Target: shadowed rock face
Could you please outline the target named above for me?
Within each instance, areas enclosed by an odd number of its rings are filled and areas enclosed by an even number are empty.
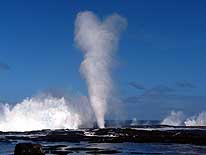
[[[45,155],[43,151],[42,146],[40,144],[24,143],[20,143],[18,144],[17,144],[15,148],[14,155]]]

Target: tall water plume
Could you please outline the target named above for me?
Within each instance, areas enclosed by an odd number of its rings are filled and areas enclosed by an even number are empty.
[[[88,11],[78,13],[75,23],[75,41],[79,48],[83,51],[84,55],[84,59],[81,64],[80,71],[83,75],[86,80],[88,87],[89,99],[92,107],[95,113],[95,114],[99,128],[104,128],[104,120],[105,114],[107,110],[108,103],[113,87],[111,75],[111,68],[113,60],[113,57],[117,48],[119,37],[120,32],[125,28],[127,24],[126,19],[117,14],[113,14],[109,16],[102,21],[93,13]]]

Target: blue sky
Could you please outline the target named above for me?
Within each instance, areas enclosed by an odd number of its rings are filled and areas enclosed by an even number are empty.
[[[128,27],[122,36],[117,54],[117,64],[115,68],[114,76],[116,83],[118,95],[121,99],[125,101],[125,106],[131,117],[134,116],[145,118],[151,118],[153,114],[158,118],[164,115],[173,109],[184,110],[190,114],[194,113],[204,108],[204,101],[206,104],[206,75],[205,71],[206,61],[206,16],[205,1],[175,0],[171,1],[159,0],[155,1],[151,0],[103,1],[63,0],[37,0],[33,1],[29,0],[12,0],[0,2],[0,79],[0,100],[12,102],[18,101],[42,91],[50,89],[65,89],[76,93],[87,94],[85,82],[81,77],[79,73],[79,66],[82,60],[82,54],[73,42],[74,21],[77,13],[81,11],[90,10],[97,14],[102,18],[110,14],[115,12],[127,18],[128,22]],[[150,95],[151,90],[156,91],[155,95],[161,98],[156,98],[158,103],[151,103],[155,99]],[[149,115],[145,116],[137,110],[141,107],[148,111]],[[143,100],[139,101],[140,96],[143,96]],[[129,98],[133,98],[132,102],[130,102]],[[155,111],[152,107],[156,107]]]

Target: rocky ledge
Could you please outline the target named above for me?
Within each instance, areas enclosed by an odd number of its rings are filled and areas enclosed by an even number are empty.
[[[49,130],[36,131],[26,132],[0,132],[0,141],[23,140],[37,142],[41,141],[52,142],[77,142],[86,141],[92,143],[121,143],[125,142],[144,143],[172,143],[187,144],[206,145],[206,128],[204,127],[187,128],[183,127],[175,127],[163,126],[165,127],[160,126],[156,127],[138,126],[135,128],[115,128],[93,129],[69,130],[53,130],[55,131]]]

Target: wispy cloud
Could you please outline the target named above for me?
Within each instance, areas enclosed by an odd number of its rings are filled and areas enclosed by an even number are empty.
[[[136,89],[140,90],[144,90],[146,88],[144,86],[136,82],[133,81],[129,83],[130,86]]]
[[[8,64],[1,62],[0,63],[0,70],[10,70],[10,66]]]
[[[125,99],[125,102],[132,103],[137,103],[143,100],[150,100],[151,97],[159,98],[159,96],[164,96],[173,94],[175,91],[176,90],[165,85],[159,85],[152,88],[148,89],[146,89],[144,90],[142,94],[134,96],[131,96]]]
[[[175,84],[179,87],[182,88],[195,88],[195,85],[187,81],[179,81]]]
[[[176,94],[152,95],[146,94],[141,96],[135,95],[137,96],[131,96],[125,99],[124,102],[126,104],[129,106],[131,106],[136,109],[135,111],[139,116],[139,113],[142,113],[142,111],[148,114],[148,116],[150,116],[154,114],[160,116],[164,116],[164,115],[172,110],[179,111],[183,111],[188,114],[191,115],[192,115],[201,111],[206,108],[205,101],[206,103],[206,96],[194,96],[186,95]]]
[[[153,95],[165,94],[172,93],[176,91],[174,88],[169,87],[165,85],[159,85],[150,89],[146,90],[144,94]]]
[[[183,94],[176,89],[176,87],[171,87],[164,85],[160,85],[149,89],[145,89],[142,94],[137,95],[133,95],[123,99],[123,103],[124,103],[128,106],[128,110],[130,110],[130,113],[136,116],[140,119],[144,119],[163,118],[168,113],[172,110],[178,111],[182,111],[187,115],[189,116],[199,112],[206,108],[206,96],[199,96]],[[184,83],[184,84],[185,85],[181,84],[182,87],[188,88],[192,87],[193,89],[194,85],[188,83]],[[135,109],[136,110],[131,110],[131,109]]]

